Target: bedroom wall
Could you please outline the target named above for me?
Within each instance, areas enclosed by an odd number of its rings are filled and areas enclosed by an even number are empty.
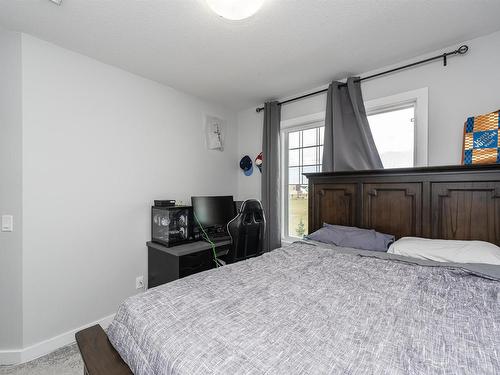
[[[18,348],[22,347],[22,228],[21,224],[22,198],[21,192],[22,178],[22,123],[21,82],[22,77],[21,68],[21,34],[0,29],[0,215],[14,215],[14,232],[0,232],[0,352],[4,349]]]
[[[451,165],[460,163],[462,146],[463,124],[468,116],[486,113],[500,109],[500,97],[497,90],[500,85],[500,32],[465,42],[470,48],[468,55],[449,58],[449,64],[445,69],[441,63],[436,62],[372,80],[363,82],[363,92],[365,100],[375,99],[425,87],[429,88],[429,165]],[[238,114],[239,157],[247,154],[255,156],[261,149],[262,126],[263,114],[257,114],[254,106]],[[283,106],[282,119],[285,120],[325,111],[326,95],[318,96]],[[247,177],[240,173],[238,177],[238,186],[239,198],[243,199],[260,196],[260,173]],[[413,61],[436,55],[459,46],[454,46],[425,55],[414,57]],[[377,72],[357,73],[364,76]],[[378,71],[382,71],[392,67],[383,67]],[[393,66],[399,66],[406,63],[401,62]]]
[[[191,195],[236,194],[237,152],[236,113],[118,69],[23,34],[23,172],[24,186],[23,203],[24,225],[23,277],[24,347],[28,346],[113,314],[122,300],[136,293],[135,278],[143,274],[147,281],[147,250],[145,244],[150,238],[150,207],[153,199],[164,198],[188,201]],[[205,147],[204,114],[216,115],[227,120],[225,152],[209,151]]]

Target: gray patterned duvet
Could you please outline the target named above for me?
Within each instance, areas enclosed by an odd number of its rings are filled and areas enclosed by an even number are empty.
[[[303,243],[296,243],[257,258],[198,274],[155,288],[126,300],[121,306],[107,333],[111,342],[136,375],[253,374],[500,374],[500,282],[474,275],[463,269],[438,266],[430,267],[367,256],[367,252],[339,251]],[[383,253],[382,258],[392,257]]]

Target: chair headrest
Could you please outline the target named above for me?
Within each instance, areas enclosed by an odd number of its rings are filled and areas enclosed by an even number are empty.
[[[261,212],[264,210],[260,201],[255,199],[249,199],[244,201],[240,209],[240,212],[243,213],[257,212]]]

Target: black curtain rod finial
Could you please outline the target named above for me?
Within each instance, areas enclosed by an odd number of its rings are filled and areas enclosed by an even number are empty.
[[[456,52],[459,54],[464,54],[468,52],[469,48],[467,45],[463,45],[461,46],[460,46],[458,50]]]
[[[457,49],[451,52],[447,52],[440,55],[436,56],[412,63],[399,67],[365,77],[355,81],[358,82],[374,78],[406,69],[412,67],[440,59],[443,59],[444,66],[447,66],[447,60],[448,56],[453,55],[463,55],[467,53],[469,49],[468,45],[462,45]],[[319,94],[328,91],[327,89],[322,90],[307,94],[281,102],[280,105],[284,104]],[[261,107],[256,109],[256,112],[259,113],[265,109]],[[346,84],[337,86],[340,88],[342,86],[346,86]]]

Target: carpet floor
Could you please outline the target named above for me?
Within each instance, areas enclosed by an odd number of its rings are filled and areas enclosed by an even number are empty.
[[[83,375],[83,364],[76,343],[62,348],[52,353],[27,363],[14,366],[0,366],[0,374],[3,375]]]

